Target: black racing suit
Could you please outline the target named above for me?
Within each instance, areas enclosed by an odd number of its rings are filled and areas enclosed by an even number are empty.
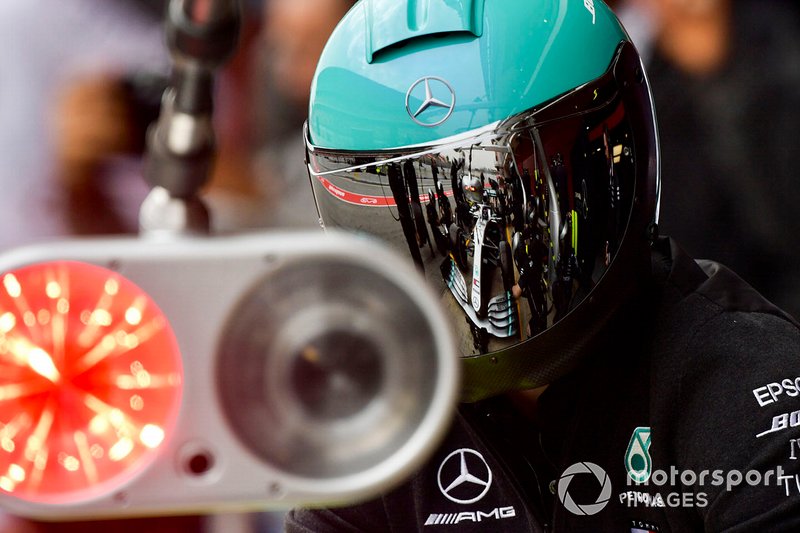
[[[579,370],[549,386],[539,400],[535,420],[521,415],[509,397],[501,397],[461,407],[448,436],[424,468],[407,483],[377,499],[354,507],[328,510],[294,510],[287,515],[287,532],[366,531],[384,532],[435,531],[678,532],[703,531],[800,531],[800,331],[797,323],[768,302],[726,268],[714,263],[692,260],[667,238],[655,245],[653,282],[640,299],[610,327],[604,348],[589,356]]]

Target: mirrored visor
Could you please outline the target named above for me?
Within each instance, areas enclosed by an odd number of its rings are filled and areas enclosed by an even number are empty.
[[[538,107],[482,129],[437,144],[373,152],[334,151],[313,146],[307,134],[307,164],[321,220],[325,226],[369,233],[387,241],[413,261],[437,290],[454,321],[463,356],[496,352],[533,337],[559,322],[588,296],[612,264],[626,231],[636,189],[636,176],[644,168],[636,156],[649,158],[654,150],[652,108],[637,53],[625,42],[605,75]]]

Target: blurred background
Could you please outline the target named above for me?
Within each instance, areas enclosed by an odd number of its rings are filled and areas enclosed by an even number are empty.
[[[0,80],[0,182],[3,188],[0,231],[0,249],[46,238],[67,235],[135,233],[139,206],[148,189],[141,179],[141,160],[146,126],[157,117],[161,95],[168,81],[170,58],[163,41],[162,16],[166,0],[65,0],[56,6],[49,0],[4,0],[0,6],[0,68],[3,74]],[[214,228],[219,231],[259,228],[277,225],[314,226],[318,223],[309,194],[294,195],[297,174],[301,176],[300,193],[307,193],[301,137],[311,79],[320,52],[335,24],[354,3],[350,0],[244,0],[246,15],[239,49],[219,75],[215,117],[218,151],[215,171],[204,195],[215,215]]]
[[[800,250],[796,240],[800,234],[800,219],[794,217],[800,197],[797,162],[800,155],[800,9],[797,2],[778,0],[616,0],[609,3],[617,11],[645,59],[653,91],[661,135],[663,187],[660,232],[674,237],[694,257],[716,260],[728,266],[775,303],[796,316],[800,316]]]
[[[800,8],[791,0],[617,0],[609,3],[621,17],[645,59],[652,85],[661,132],[663,190],[660,233],[675,237],[693,256],[724,262],[779,306],[800,317],[800,246],[794,240],[800,233],[800,191],[795,164],[800,154]],[[72,235],[136,233],[139,206],[148,189],[141,177],[144,131],[157,116],[161,94],[168,80],[170,59],[163,43],[162,14],[167,0],[4,0],[0,4],[0,252],[23,244]],[[315,227],[317,222],[304,168],[301,132],[314,66],[330,31],[354,2],[350,0],[246,0],[246,23],[238,52],[220,75],[215,118],[219,153],[210,184],[202,192],[213,213],[212,227],[221,232],[276,227]],[[280,514],[269,514],[136,520],[113,524],[117,531],[164,531],[239,532],[280,530]],[[109,524],[43,524],[2,517],[0,531],[106,531]]]

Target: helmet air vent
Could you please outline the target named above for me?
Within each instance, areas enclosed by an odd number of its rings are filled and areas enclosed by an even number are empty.
[[[365,0],[366,18],[366,42],[367,61],[372,63],[378,53],[402,43],[419,38],[439,34],[465,33],[480,37],[483,30],[483,14],[485,0],[453,0],[446,3],[427,0]]]

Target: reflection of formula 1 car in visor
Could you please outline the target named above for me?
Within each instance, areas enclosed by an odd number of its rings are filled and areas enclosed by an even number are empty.
[[[514,281],[514,275],[510,249],[506,235],[506,216],[505,195],[497,181],[491,180],[487,189],[483,175],[465,173],[460,176],[460,194],[454,194],[457,205],[458,220],[450,225],[449,231],[451,255],[442,265],[442,274],[451,292],[475,327],[495,337],[502,338],[512,337],[518,333],[518,317],[511,291]],[[470,275],[470,284],[466,282],[465,273]],[[500,273],[498,285],[498,268]]]

